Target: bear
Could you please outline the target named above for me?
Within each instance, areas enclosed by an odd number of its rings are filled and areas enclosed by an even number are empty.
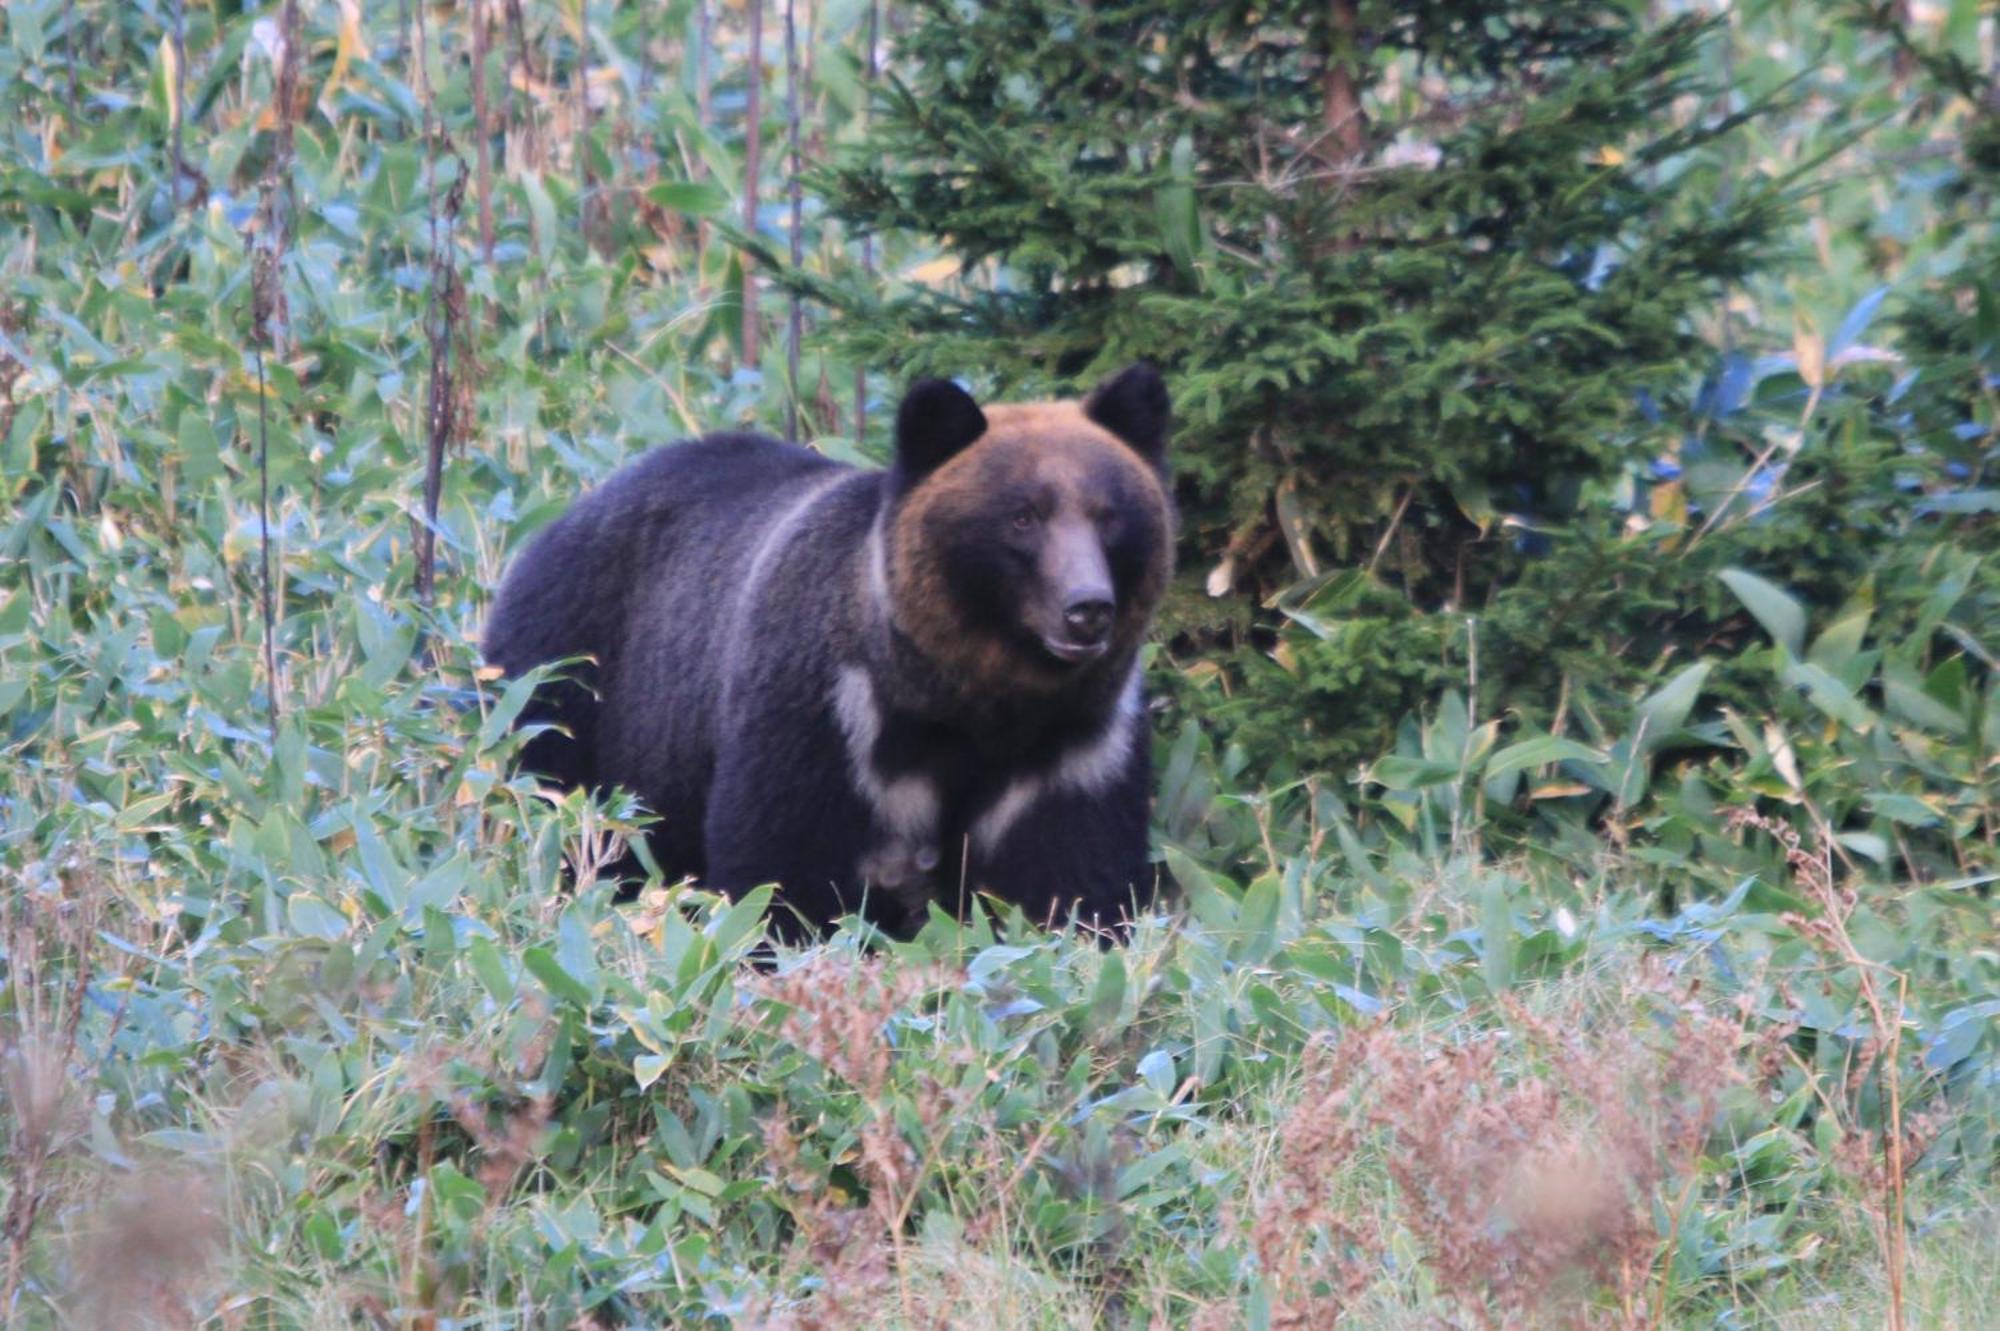
[[[656,816],[647,845],[660,868],[732,896],[776,883],[775,931],[806,939],[853,912],[890,935],[910,936],[937,906],[962,919],[975,893],[987,893],[1048,926],[1072,920],[1114,933],[1157,887],[1147,842],[1153,765],[1139,653],[1171,574],[1175,528],[1168,464],[1169,396],[1158,371],[1143,361],[1105,380],[1083,399],[987,405],[945,379],[913,383],[895,414],[893,459],[886,469],[853,468],[800,445],[749,433],[723,433],[649,450],[578,500],[513,559],[491,608],[482,650],[506,675],[582,657],[535,696],[519,721],[544,727],[524,746],[523,765],[564,786],[626,787]]]

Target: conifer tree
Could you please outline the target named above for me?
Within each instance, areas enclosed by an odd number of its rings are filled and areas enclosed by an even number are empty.
[[[1707,29],[1699,20],[1652,21],[1648,6],[1472,0],[1209,3],[1204,0],[933,2],[910,9],[866,147],[821,182],[836,216],[864,233],[902,229],[929,237],[960,263],[957,282],[876,294],[858,286],[831,290],[849,352],[908,373],[959,375],[994,393],[1069,391],[1138,356],[1159,362],[1175,388],[1183,578],[1167,620],[1176,650],[1210,653],[1233,675],[1255,675],[1257,707],[1236,717],[1245,736],[1263,727],[1314,762],[1370,754],[1406,707],[1467,667],[1466,617],[1504,611],[1516,574],[1586,497],[1657,447],[1703,353],[1689,321],[1757,261],[1779,210],[1772,191],[1719,183],[1711,146],[1735,124],[1695,81]],[[1478,646],[1489,668],[1539,672],[1546,695],[1558,686],[1529,614],[1501,615],[1521,636]]]

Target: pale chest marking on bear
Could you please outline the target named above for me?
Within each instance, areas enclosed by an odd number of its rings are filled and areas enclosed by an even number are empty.
[[[940,804],[934,783],[919,775],[887,777],[876,767],[872,756],[881,732],[882,719],[869,675],[861,666],[845,666],[838,673],[833,699],[836,716],[846,739],[850,763],[857,784],[886,830],[898,841],[922,846],[935,838]]]
[[[870,529],[865,551],[869,593],[875,611],[885,622],[890,613],[891,595],[884,513],[879,511]]]
[[[1047,792],[1097,793],[1120,777],[1130,756],[1141,709],[1140,673],[1136,664],[1103,731],[1094,739],[1067,752],[1049,773],[1016,778],[975,822],[972,831],[973,844],[983,853],[992,853],[1019,819]]]

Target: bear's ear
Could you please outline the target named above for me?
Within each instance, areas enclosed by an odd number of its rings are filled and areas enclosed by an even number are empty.
[[[1087,398],[1083,408],[1090,419],[1124,441],[1157,470],[1165,472],[1170,403],[1166,387],[1157,369],[1149,362],[1141,361],[1102,382]]]
[[[930,473],[984,434],[988,426],[985,416],[967,392],[949,380],[925,379],[913,383],[900,405],[896,422],[896,469],[905,486]]]

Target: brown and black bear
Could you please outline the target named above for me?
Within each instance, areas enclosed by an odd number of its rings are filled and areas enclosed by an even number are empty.
[[[1169,397],[1157,372],[1141,363],[1104,382],[1086,400],[981,406],[952,382],[917,382],[898,409],[893,466],[865,472],[773,438],[728,433],[655,450],[622,469],[537,537],[512,566],[491,613],[484,652],[509,674],[574,656],[593,660],[542,691],[523,720],[554,724],[528,744],[527,765],[566,785],[626,786],[660,816],[648,842],[659,865],[735,895],[764,882],[780,885],[779,923],[819,928],[854,910],[895,933],[920,926],[932,901],[958,913],[979,890],[1020,905],[1032,919],[1114,923],[1153,893],[1147,841],[1151,756],[1137,653],[1171,571],[1174,520],[1165,478]]]

